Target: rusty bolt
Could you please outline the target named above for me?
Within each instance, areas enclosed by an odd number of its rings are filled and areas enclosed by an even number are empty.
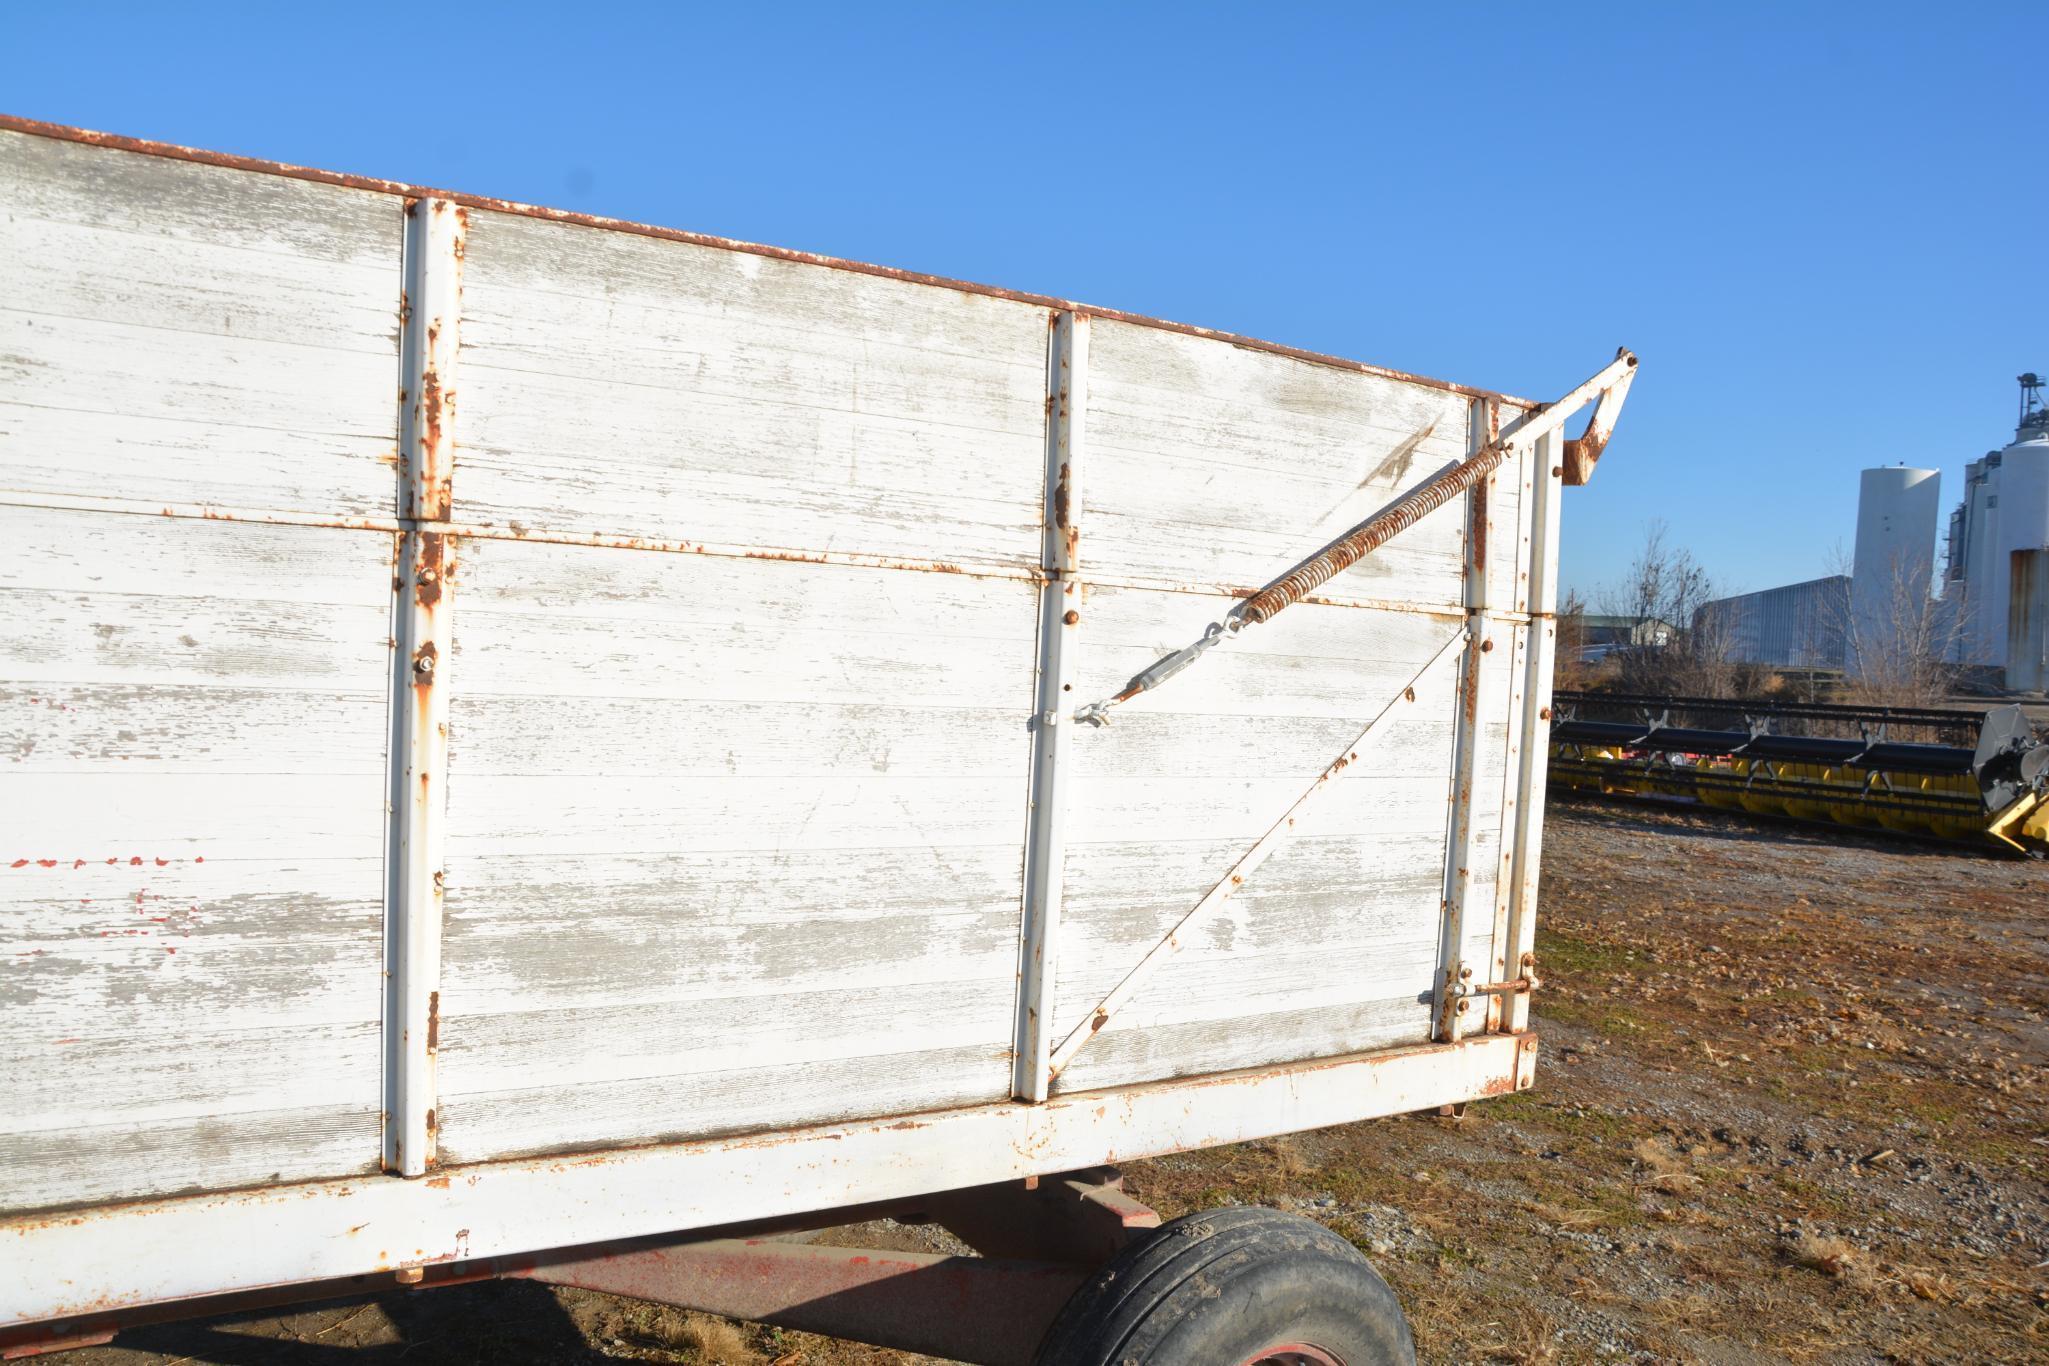
[[[1553,465],[1551,472],[1552,476],[1557,477],[1562,476],[1563,472],[1563,465]]]
[[[1080,619],[1078,611],[1070,610],[1062,617],[1065,624],[1071,626],[1078,624]]]
[[[1540,710],[1541,719],[1548,721],[1552,719],[1552,710],[1548,706]]]
[[[1490,639],[1482,641],[1480,648],[1483,653],[1491,652],[1494,647],[1494,642]]]
[[[422,1267],[416,1266],[398,1268],[394,1273],[395,1280],[400,1284],[411,1285],[417,1285],[422,1281],[424,1273]]]
[[[1463,1015],[1468,1012],[1470,1002],[1464,999],[1457,1000],[1455,1009],[1457,1014]]]
[[[430,653],[421,653],[415,657],[414,666],[416,673],[423,675],[431,674],[434,669],[434,656]]]

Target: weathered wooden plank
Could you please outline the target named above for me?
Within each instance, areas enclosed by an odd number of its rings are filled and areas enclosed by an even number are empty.
[[[1119,712],[1116,725],[1078,735],[1068,865],[1070,895],[1060,948],[1064,970],[1054,1014],[1058,1030],[1071,1029],[1187,912],[1356,735],[1363,718],[1385,704],[1458,629],[1448,621],[1412,613],[1305,604],[1214,649],[1200,664]],[[1125,1031],[1141,1035],[1066,1084],[1120,1084],[1211,1066],[1250,1066],[1379,1036],[1316,1023],[1315,1009],[1348,1010],[1361,1001],[1406,1001],[1392,1037],[1419,1037],[1437,964],[1455,692],[1448,674],[1358,756],[1219,917],[1203,927],[1076,1060]],[[1086,696],[1100,696],[1216,618],[1225,604],[1213,596],[1124,588],[1097,590],[1084,613]],[[1310,1021],[1298,1037],[1246,1031],[1234,1052],[1229,1020]],[[1506,717],[1482,726],[1498,767]],[[1177,1060],[1172,1049],[1185,1043],[1205,1061]],[[1180,1029],[1214,1019],[1216,1031]]]
[[[1088,747],[1094,771],[1130,774],[1152,772],[1171,782],[1183,778],[1290,778],[1306,784],[1305,767],[1312,775],[1357,737],[1362,724],[1348,717],[1154,712],[1120,709],[1112,726],[1091,729],[1080,742]],[[1372,748],[1373,760],[1362,750],[1359,763],[1374,765],[1363,772],[1408,773],[1439,766],[1449,743],[1449,721],[1441,717],[1391,718]]]
[[[45,774],[101,772],[302,772],[315,767],[332,774],[380,774],[383,756],[366,748],[337,750],[332,738],[339,734],[374,734],[384,724],[389,705],[382,692],[331,692],[210,684],[44,682],[33,684],[0,684],[0,772]]]
[[[1463,401],[1441,392],[1130,324],[1105,323],[1098,331],[1091,368],[1092,442],[1098,458],[1091,474],[1088,560],[1097,573],[1167,582],[1255,588],[1278,576],[1464,452],[1466,420]],[[1456,605],[1462,529],[1457,514],[1431,516],[1321,590],[1331,598],[1372,597]]]
[[[634,1075],[659,1093],[669,1078],[769,1060],[764,1048],[816,1059],[973,1050],[987,1077],[926,1076],[918,1105],[1004,1090],[1019,912],[1037,590],[1026,580],[489,540],[466,542],[455,634],[449,851],[441,1013],[441,1141],[449,1153],[504,1153],[573,1142],[614,1082]],[[605,1142],[656,1132],[709,1132],[760,1123],[758,1100],[720,1116],[680,1090],[645,1114],[616,1117]],[[867,1111],[862,1067],[832,1064],[771,1113],[815,1118]],[[919,1085],[917,1067],[875,1063],[899,1090]]]
[[[1005,904],[988,905],[993,887],[965,887],[969,909],[923,907],[894,915],[789,914],[772,923],[720,924],[699,915],[697,888],[675,886],[668,917],[621,917],[607,904],[586,899],[587,921],[542,941],[532,934],[449,934],[447,943],[461,949],[461,962],[443,973],[444,1036],[451,1041],[465,1032],[457,1020],[474,1014],[585,1009],[603,1005],[751,1001],[744,1027],[729,1016],[718,1026],[725,1040],[745,1038],[757,1009],[780,1014],[795,996],[837,986],[880,992],[901,1015],[904,998],[918,1000],[917,1015],[944,1018],[939,1002],[963,979],[983,984],[975,1003],[988,1027],[1001,1033],[1002,1001],[992,1013],[987,984],[1008,982],[1013,965],[1016,918],[1014,870]],[[451,925],[487,917],[498,924],[517,923],[533,899],[524,897],[465,898]],[[735,859],[734,873],[765,859]],[[679,1050],[712,1039],[676,1039]]]
[[[95,147],[6,131],[0,133],[0,173],[8,187],[10,212],[22,217],[318,260],[396,270],[400,204],[397,196]]]
[[[66,1131],[59,1142],[47,1134],[0,1132],[0,1170],[8,1177],[0,1198],[11,1212],[130,1199],[140,1192],[167,1196],[360,1174],[375,1170],[378,1124],[373,1073],[367,1106],[216,1114],[136,1123],[114,1123]],[[373,1039],[347,1056],[374,1049]]]
[[[1458,627],[1450,620],[1406,612],[1387,612],[1307,603],[1296,605],[1266,625],[1250,628],[1222,643],[1167,685],[1120,708],[1117,723],[1148,714],[1321,717],[1355,719],[1354,730],[1404,686]],[[1100,586],[1086,596],[1081,627],[1087,647],[1078,665],[1075,695],[1092,699],[1115,693],[1137,672],[1201,634],[1207,623],[1221,619],[1232,600],[1210,595]],[[1327,753],[1304,770],[1304,782],[1334,756]]]
[[[389,514],[394,501],[400,202],[394,197],[242,174],[190,163],[80,147],[10,133],[0,136],[0,174],[11,208],[0,235],[0,487],[18,492],[110,497],[340,516]]]
[[[17,683],[216,685],[226,683],[322,692],[355,687],[377,678],[388,646],[389,610],[377,606],[343,607],[283,603],[255,612],[250,603],[210,597],[146,597],[31,591],[0,591],[0,616],[21,626],[0,639],[0,676]]]
[[[364,243],[379,248],[371,260],[345,262],[234,245],[217,239],[191,240],[151,233],[139,225],[108,226],[16,215],[0,223],[0,246],[10,254],[8,309],[41,316],[282,344],[303,350],[350,351],[390,359],[400,323],[392,293],[394,260],[384,253],[399,210],[393,202],[370,227]]]
[[[692,700],[660,697],[476,696],[466,693],[457,702],[451,740],[454,761],[468,777],[539,773],[611,779],[653,773],[695,777],[801,777],[823,773],[869,773],[921,778],[1022,777],[1027,759],[1017,741],[1020,724],[1016,711],[996,708],[912,708],[853,703],[725,702],[709,707]],[[0,727],[0,754],[7,753],[7,732]]]
[[[395,357],[241,337],[201,335],[116,322],[65,318],[8,310],[0,313],[0,396],[10,405],[117,416],[140,430],[152,422],[217,424],[249,431],[247,450],[220,454],[253,459],[262,454],[263,433],[274,431],[356,440],[357,448],[390,438],[395,428],[392,399]],[[90,450],[26,451],[9,442],[9,464],[35,460],[76,464],[92,457]],[[76,473],[67,492],[109,494],[122,491],[78,479]],[[253,464],[239,472],[255,483],[262,468]]]
[[[1187,1076],[1274,1064],[1300,1057],[1328,1057],[1422,1042],[1429,1037],[1430,1007],[1404,996],[1337,1007],[1325,1004],[1222,1021],[1205,1021],[1140,1029],[1109,1029],[1081,1053],[1053,1085],[1057,1094],[1127,1083],[1127,1079]]]
[[[603,785],[549,774],[471,778],[456,769],[451,803],[450,862],[546,849],[557,854],[632,852],[971,845],[1022,841],[1024,811],[1013,780],[900,778],[885,775],[816,777],[799,782],[788,778],[728,778],[714,782],[683,776],[607,780]]]
[[[499,214],[475,213],[465,267],[464,431],[458,519],[740,544],[1023,565],[1036,564],[1043,443],[1043,374],[1048,314],[1036,307],[654,239],[598,234]]]
[[[714,1133],[768,1130],[818,1122],[917,1112],[952,1105],[996,1101],[1008,1094],[1007,1040],[996,1045],[877,1055],[834,1062],[835,1084],[829,1093],[817,1089],[818,1068],[802,1063],[778,1067],[743,1066],[727,1072],[625,1080],[584,1087],[544,1087],[454,1098],[448,1102],[442,1121],[442,1153],[451,1162],[468,1162],[504,1154],[563,1151]]]
[[[842,629],[900,635],[986,641],[1032,640],[1035,631],[1034,590],[1029,583],[967,574],[929,573],[807,562],[798,557],[744,557],[646,552],[620,548],[485,538],[466,545],[460,571],[463,613],[541,613],[605,623],[625,623],[627,635],[639,624],[740,625],[760,635],[808,635]],[[1028,604],[1020,620],[1016,602]]]
[[[5,1047],[6,1075],[0,1078],[0,1102],[15,1119],[8,1127],[14,1134],[44,1134],[53,1144],[68,1141],[65,1134],[109,1125],[162,1125],[198,1115],[213,1117],[281,1110],[317,1111],[334,1108],[337,1095],[353,1093],[358,1112],[376,1108],[376,1024],[372,1019],[330,1023],[313,1016],[268,1030],[208,1028],[204,1022],[182,1023],[149,1015],[146,1028],[118,1036],[43,1037],[43,1021],[11,1019]],[[340,1072],[310,1070],[306,1065],[309,1051],[339,1060]],[[316,1046],[289,1035],[310,1034]],[[80,1087],[81,1077],[93,1078],[93,1085]]]
[[[463,608],[456,625],[457,729],[465,699],[472,696],[651,697],[729,701],[987,709],[1014,705],[1019,737],[1030,707],[1036,590],[1027,582],[956,575],[521,542],[471,541],[461,573]]]
[[[313,516],[360,517],[389,516],[393,509],[397,456],[394,436],[362,437],[246,427],[225,416],[138,421],[124,414],[37,407],[8,400],[6,388],[0,386],[0,489],[25,500],[66,495],[139,501],[146,506],[176,505],[294,511]]]
[[[292,690],[382,697],[389,644],[391,537],[376,533],[0,506],[0,537],[15,549],[0,562],[0,609],[11,629],[0,637],[0,674],[48,715],[54,694],[47,684],[99,685],[133,689],[226,687],[280,689],[278,706]],[[365,762],[382,765],[382,722],[356,733]],[[244,746],[249,771],[276,769],[260,748]],[[143,692],[131,692],[129,710],[150,705]],[[261,713],[250,720],[257,733],[266,727]]]
[[[394,552],[393,537],[380,533],[152,516],[115,515],[91,511],[0,504],[0,540],[14,552],[0,560],[0,588],[186,598],[206,597],[275,603],[357,606],[382,603],[376,591],[387,591]]]
[[[818,1066],[891,1054],[948,1051],[969,1040],[979,1045],[976,1061],[1007,1046],[1005,971],[1002,975],[930,983],[919,1011],[906,1016],[893,993],[857,979],[836,986],[827,978],[784,995],[768,1010],[753,996],[718,996],[656,1001],[596,997],[580,1004],[555,1000],[544,1009],[468,1014],[445,1035],[444,1055],[462,1089],[443,1088],[449,1098],[555,1085],[573,1088],[639,1079],[698,1076],[751,1067]],[[830,1075],[816,1075],[805,1086],[815,1094],[841,1089]],[[733,1028],[736,1016],[747,1021],[744,1031]]]
[[[1438,863],[1430,855],[1432,838],[1411,836],[1379,841],[1322,840],[1290,855],[1268,883],[1242,892],[1188,937],[1181,952],[1159,970],[1174,975],[1147,982],[1133,1002],[1188,1008],[1171,981],[1244,971],[1246,978],[1214,999],[1228,1003],[1255,992],[1263,960],[1299,961],[1300,975],[1283,980],[1283,991],[1299,995],[1334,990],[1353,1000],[1363,980],[1423,992],[1431,983],[1437,916],[1426,894]],[[1090,868],[1097,881],[1084,886],[1075,903],[1077,922],[1062,944],[1078,963],[1072,981],[1063,987],[1056,1015],[1071,1025],[1127,973],[1131,964],[1172,927],[1194,902],[1187,890],[1215,880],[1215,860],[1204,867],[1184,849],[1169,849],[1153,862],[1157,878],[1184,883],[1140,898],[1120,896],[1116,873]],[[1330,955],[1319,969],[1316,954]]]
[[[521,534],[538,530],[565,530],[779,550],[793,554],[854,553],[927,560],[950,566],[1028,567],[1005,547],[1036,535],[1037,529],[1012,507],[918,492],[897,493],[802,482],[781,474],[692,476],[687,489],[670,492],[668,482],[637,473],[623,476],[596,457],[556,447],[517,455],[467,448],[458,455],[459,490],[488,492],[490,504],[461,507],[461,513]],[[936,462],[985,463],[987,455],[950,449],[933,455]],[[585,511],[573,519],[554,510],[569,501]]]
[[[721,625],[656,624],[630,632],[604,621],[503,614],[480,610],[464,614],[456,629],[455,663],[480,692],[514,696],[666,697],[716,702],[775,702],[967,708],[1030,700],[1028,690],[1020,694],[1019,665],[1029,666],[1029,645],[1020,641],[1002,647],[963,639],[951,650],[927,648],[896,632],[863,630],[858,620],[843,620],[796,637],[810,648],[777,651],[758,647],[768,633],[737,620]],[[1028,585],[1007,585],[1020,600],[1029,601]]]
[[[1526,611],[1530,545],[1522,514],[1525,477],[1537,457],[1527,451],[1502,464],[1489,482],[1490,535],[1487,558],[1488,604],[1495,611]]]
[[[476,286],[523,291],[571,302],[592,299],[709,319],[729,319],[764,328],[816,333],[826,338],[869,335],[926,352],[1009,363],[1017,356],[1015,340],[1005,329],[1027,315],[1045,323],[1046,310],[1008,300],[636,234],[594,233],[576,226],[473,210],[473,232],[479,245],[470,268]]]
[[[1087,789],[1074,800],[1075,836],[1069,847],[1140,840],[1207,840],[1239,838],[1246,848],[1287,811],[1309,782],[1299,777],[1253,778],[1192,778],[1163,775],[1111,775],[1084,768],[1077,781]],[[1441,827],[1447,782],[1437,775],[1348,775],[1297,820],[1296,835],[1424,834]]]
[[[6,703],[0,789],[10,845],[0,881],[0,1155],[11,1160],[0,1204],[29,1206],[160,1193],[240,1180],[298,1179],[360,1171],[374,1159],[377,1122],[391,536],[381,533],[19,507],[0,508],[0,605],[11,627],[0,639],[0,700]]]
[[[746,856],[731,850],[591,854],[519,854],[469,862],[461,867],[450,912],[449,936],[548,936],[585,924],[604,934],[658,930],[679,919],[678,888],[689,889],[689,918],[709,924],[767,926],[826,918],[851,927],[864,921],[932,912],[934,885],[944,883],[954,888],[943,908],[962,914],[978,914],[1015,900],[1018,851],[1000,845],[944,848],[925,844],[888,848],[813,850],[794,849]],[[524,902],[517,916],[493,914],[492,903],[516,898]],[[849,884],[863,889],[859,898],[846,895]]]

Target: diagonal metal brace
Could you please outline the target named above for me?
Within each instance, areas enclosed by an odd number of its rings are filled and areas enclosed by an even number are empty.
[[[1236,606],[1219,622],[1211,623],[1198,641],[1166,656],[1135,677],[1119,693],[1075,710],[1074,721],[1095,726],[1107,725],[1109,712],[1129,699],[1159,686],[1221,641],[1252,625],[1265,623],[1454,498],[1467,492],[1519,451],[1534,448],[1540,439],[1554,432],[1591,401],[1597,404],[1585,434],[1569,446],[1565,483],[1582,483],[1609,437],[1634,376],[1637,357],[1623,347],[1611,363],[1558,400],[1536,411],[1506,434],[1463,461],[1439,473]],[[1583,477],[1573,478],[1575,458]]]
[[[1048,1080],[1056,1079],[1082,1047],[1108,1024],[1113,1015],[1127,1003],[1150,974],[1181,949],[1189,932],[1219,909],[1292,834],[1300,817],[1367,746],[1397,711],[1416,701],[1419,686],[1447,660],[1457,657],[1470,636],[1464,627],[1444,642],[1403,688],[1390,699],[1358,735],[1278,820],[1055,1049],[1048,1059]]]

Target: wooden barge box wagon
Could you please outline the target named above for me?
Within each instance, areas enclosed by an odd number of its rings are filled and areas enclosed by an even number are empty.
[[[589,1286],[976,1361],[1374,1362],[1412,1355],[1397,1305],[1353,1249],[1305,1220],[1249,1209],[1160,1223],[1117,1187],[1116,1161],[1471,1101],[1532,1084],[1530,1016],[1561,489],[1591,471],[1635,372],[1627,352],[1549,406],[1123,313],[780,250],[8,119],[0,122],[0,695],[7,864],[0,877],[0,1344],[11,1356],[94,1340],[150,1319],[497,1275]],[[944,1223],[986,1256],[859,1255],[792,1235],[883,1213]]]

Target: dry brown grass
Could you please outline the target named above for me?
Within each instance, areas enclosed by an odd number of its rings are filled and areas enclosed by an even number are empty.
[[[1519,1305],[1504,1321],[1487,1325],[1494,1335],[1479,1348],[1487,1359],[1511,1363],[1515,1366],[1550,1366],[1561,1359],[1558,1343],[1558,1324],[1550,1314],[1535,1306]]]
[[[1822,1273],[1859,1289],[1875,1289],[1877,1278],[1869,1256],[1844,1239],[1802,1231],[1787,1254],[1795,1265]]]
[[[1282,1136],[1271,1141],[1268,1147],[1279,1176],[1289,1180],[1298,1180],[1315,1170],[1315,1166],[1304,1153],[1298,1140],[1292,1136]]]
[[[688,1354],[691,1360],[709,1366],[756,1366],[763,1359],[751,1346],[740,1328],[727,1320],[693,1312],[663,1311],[649,1326],[648,1335],[659,1345]]]
[[[1677,1151],[1668,1139],[1661,1136],[1652,1136],[1638,1141],[1634,1146],[1634,1155],[1640,1170],[1642,1184],[1662,1192],[1680,1192],[1692,1189],[1699,1185],[1699,1178],[1694,1174],[1691,1156]]]

